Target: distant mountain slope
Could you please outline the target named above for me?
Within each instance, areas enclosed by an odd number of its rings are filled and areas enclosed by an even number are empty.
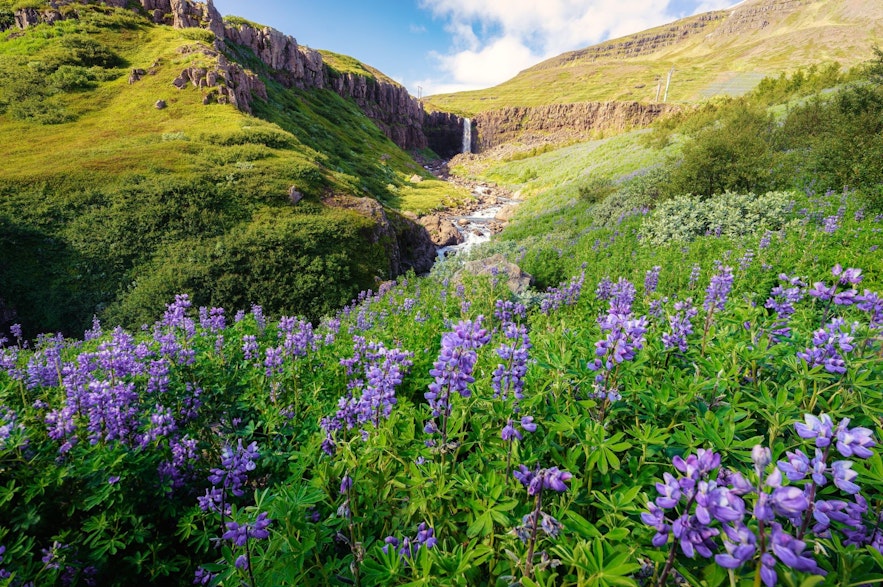
[[[801,67],[835,61],[848,68],[871,57],[871,47],[883,38],[883,0],[747,0],[730,9],[706,13],[555,57],[526,70],[507,82],[485,90],[430,96],[425,101],[432,107],[468,115],[506,107],[594,101],[630,101],[651,102],[663,99],[667,74],[674,68],[668,95],[668,102],[691,102],[715,93],[737,93],[747,91],[766,75],[775,75]]]

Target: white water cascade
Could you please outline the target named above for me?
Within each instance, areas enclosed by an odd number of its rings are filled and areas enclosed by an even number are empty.
[[[463,118],[463,136],[461,153],[471,153],[472,151],[471,145],[472,141],[472,126],[471,119],[467,118]]]

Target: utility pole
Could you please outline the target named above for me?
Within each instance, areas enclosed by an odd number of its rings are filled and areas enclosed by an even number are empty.
[[[667,102],[667,98],[672,75],[673,75],[675,69],[673,66],[668,73],[663,102]]]

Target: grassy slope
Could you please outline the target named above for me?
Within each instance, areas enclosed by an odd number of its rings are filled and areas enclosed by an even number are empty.
[[[883,1],[860,2],[853,0],[823,0],[809,3],[772,26],[728,34],[719,32],[726,20],[711,23],[707,30],[668,47],[638,57],[602,57],[594,61],[590,49],[561,55],[523,71],[509,81],[485,90],[431,96],[426,99],[428,107],[470,114],[510,106],[528,106],[585,101],[630,100],[648,102],[655,101],[658,76],[664,80],[671,67],[676,68],[669,93],[669,102],[687,102],[699,100],[713,92],[736,93],[749,90],[765,75],[776,75],[815,63],[837,61],[847,68],[871,56],[871,45],[883,35]],[[690,17],[674,23],[608,42],[601,45],[625,43],[640,37],[661,34],[676,25],[687,26],[698,17]]]
[[[203,300],[252,302],[312,315],[334,308],[387,272],[382,251],[361,242],[371,226],[353,213],[327,209],[319,202],[328,192],[373,197],[400,211],[424,212],[465,194],[431,179],[412,185],[407,178],[426,171],[388,140],[355,106],[329,91],[291,91],[268,81],[269,101],[254,103],[255,118],[226,105],[203,105],[204,90],[174,88],[172,82],[186,66],[212,66],[213,59],[199,52],[181,53],[179,47],[202,45],[206,32],[151,25],[128,12],[81,6],[82,19],[32,27],[20,35],[5,34],[0,41],[0,64],[15,77],[28,62],[52,63],[69,35],[84,35],[117,53],[118,68],[103,71],[104,79],[84,88],[50,94],[41,102],[69,120],[55,125],[0,113],[0,144],[4,144],[4,163],[0,181],[0,217],[9,236],[2,244],[16,261],[0,264],[8,283],[4,301],[19,310],[19,319],[38,330],[79,330],[93,313],[109,308],[111,317],[130,324],[153,316],[179,287]],[[312,285],[295,288],[287,301],[273,293],[286,277],[268,274],[257,286],[251,282],[256,266],[229,267],[235,251],[254,251],[246,243],[278,251],[294,268],[308,253],[304,247],[282,253],[283,246],[270,246],[272,233],[290,234],[295,241],[325,240],[325,249],[316,253],[327,262],[313,269]],[[288,203],[288,188],[294,184],[307,198],[295,209]],[[126,81],[132,68],[155,70],[132,85]],[[26,241],[50,243],[26,254],[17,254]],[[234,275],[233,283],[217,286],[217,277]],[[159,98],[168,102],[164,110],[153,107]],[[249,64],[261,73],[254,56]],[[337,253],[346,259],[328,260]]]

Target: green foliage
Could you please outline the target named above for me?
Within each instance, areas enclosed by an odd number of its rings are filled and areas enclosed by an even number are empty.
[[[779,230],[792,219],[795,194],[787,192],[768,192],[761,195],[725,192],[707,200],[696,196],[681,196],[661,203],[643,223],[641,229],[642,237],[653,246],[672,242],[679,243],[689,242],[702,235],[711,234],[732,238],[755,235],[762,232]]]
[[[716,123],[700,131],[683,145],[678,164],[671,170],[670,189],[671,194],[692,193],[706,196],[727,191],[763,191],[775,186],[774,172],[776,165],[776,155],[771,146],[773,142],[774,122],[764,109],[749,106],[745,101],[738,101],[732,106],[720,112]]]
[[[825,89],[834,87],[844,82],[846,76],[842,73],[840,63],[832,62],[821,66],[814,64],[805,70],[801,68],[790,74],[782,73],[778,78],[770,77],[764,78],[753,91],[748,94],[748,99],[768,106],[785,103],[792,99],[816,94]]]

